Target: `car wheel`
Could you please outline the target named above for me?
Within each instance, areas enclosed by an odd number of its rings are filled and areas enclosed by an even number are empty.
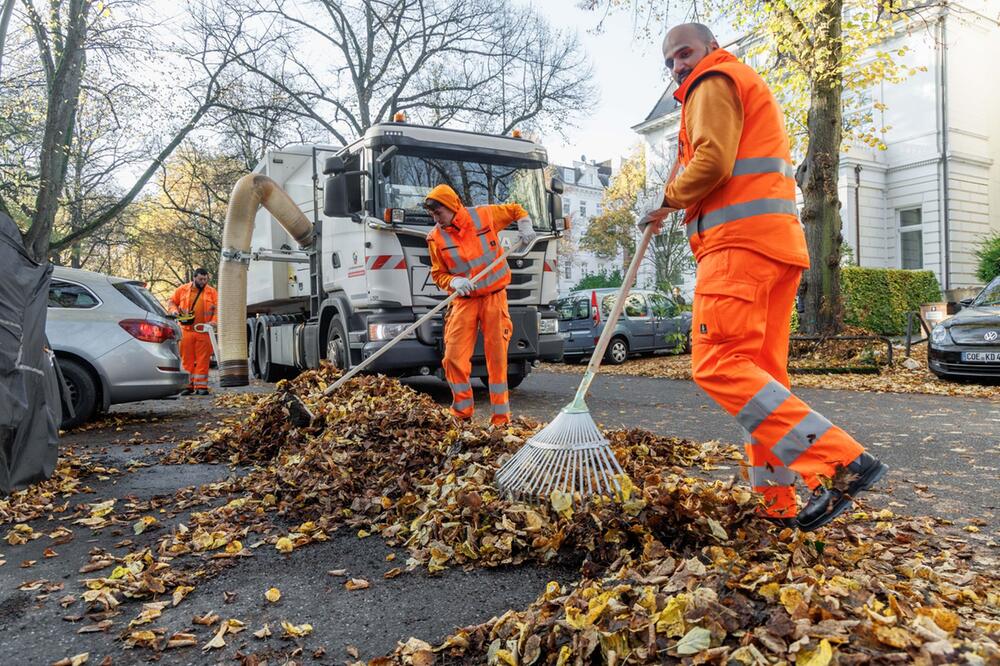
[[[348,337],[344,325],[339,317],[335,317],[331,322],[327,333],[326,354],[326,360],[335,368],[346,372],[350,367],[350,361]]]
[[[686,339],[684,348],[683,353],[690,354],[692,349],[692,344],[691,333],[689,330],[686,335]]]
[[[620,365],[628,359],[629,347],[627,341],[621,337],[616,337],[611,340],[605,354],[605,361],[613,365]]]
[[[576,364],[580,362],[581,356],[577,355],[568,356],[564,355],[562,362],[565,364]]]
[[[527,376],[521,373],[517,373],[519,374],[508,375],[508,379],[507,381],[508,387],[508,391],[518,388]]]
[[[76,427],[90,420],[96,411],[97,401],[97,386],[92,376],[83,365],[70,359],[60,358],[58,362],[69,392],[72,406],[75,413],[71,418],[65,414],[60,427],[65,430]]]

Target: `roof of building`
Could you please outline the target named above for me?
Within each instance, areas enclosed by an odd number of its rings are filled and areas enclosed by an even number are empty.
[[[588,163],[584,161],[578,162],[571,166],[556,165],[562,175],[572,174],[572,179],[563,177],[564,182],[569,185],[584,187],[592,187],[592,186],[581,182],[587,167],[592,167],[596,169],[597,173],[597,177],[603,188],[610,184],[611,177],[613,172],[612,163],[610,159],[601,162],[592,161]]]

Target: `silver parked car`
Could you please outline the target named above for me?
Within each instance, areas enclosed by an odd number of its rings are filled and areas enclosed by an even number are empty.
[[[63,420],[63,429],[80,425],[113,404],[168,397],[176,394],[188,384],[188,374],[182,368],[178,347],[181,335],[180,328],[141,282],[78,269],[55,267],[50,282],[46,332],[71,394],[75,416]]]

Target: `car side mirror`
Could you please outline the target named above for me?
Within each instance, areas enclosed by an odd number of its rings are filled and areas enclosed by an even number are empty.
[[[326,159],[324,165],[323,174],[328,176],[342,174],[346,169],[345,162],[341,156],[331,156]]]
[[[564,193],[564,184],[562,180],[554,176],[550,181],[550,186],[549,188],[551,192],[560,195]]]
[[[959,301],[959,305],[963,308],[965,308],[971,306],[971,305],[974,300],[974,298],[967,298]]]
[[[560,194],[552,193],[549,200],[549,211],[552,222],[552,230],[558,232],[564,232],[566,229],[566,223],[563,212],[562,198]]]

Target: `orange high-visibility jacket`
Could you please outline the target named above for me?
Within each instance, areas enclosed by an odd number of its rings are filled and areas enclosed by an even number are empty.
[[[218,293],[216,289],[209,285],[205,286],[200,297],[195,301],[198,291],[197,287],[191,282],[178,287],[168,301],[168,311],[174,315],[180,312],[191,313],[193,303],[195,318],[191,325],[206,323],[215,325],[217,321]]]
[[[527,211],[518,204],[489,205],[470,208],[463,207],[454,191],[446,185],[439,185],[433,189],[427,198],[437,200],[456,213],[451,226],[444,228],[437,224],[428,235],[427,240],[432,264],[431,275],[435,283],[443,290],[451,292],[450,282],[455,276],[473,277],[496,259],[500,251],[500,245],[497,233],[515,221],[529,217]],[[507,262],[503,261],[478,281],[472,296],[494,293],[504,288],[510,283],[511,275]]]
[[[687,235],[696,260],[710,252],[727,247],[739,247],[753,250],[773,259],[808,268],[809,260],[803,227],[797,218],[794,172],[781,109],[763,79],[753,70],[724,49],[717,49],[701,60],[673,96],[682,104],[694,86],[707,76],[724,75],[734,83],[743,110],[744,126],[731,176],[706,197],[686,210]],[[683,113],[679,131],[678,157],[682,166],[686,166],[694,156]]]

